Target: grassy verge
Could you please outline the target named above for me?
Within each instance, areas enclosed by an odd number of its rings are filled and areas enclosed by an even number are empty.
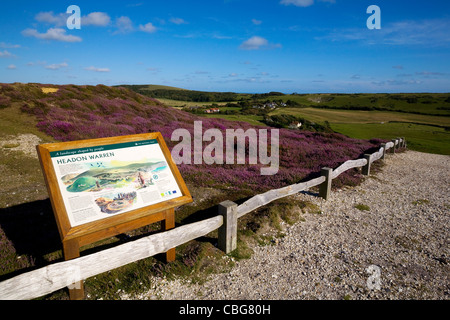
[[[368,139],[374,136],[376,136],[382,139],[389,139],[395,137],[405,137],[407,141],[409,149],[424,152],[448,155],[450,155],[450,131],[448,131],[443,128],[432,126],[407,123],[387,123],[383,124],[331,124],[332,129],[348,136],[361,139]]]

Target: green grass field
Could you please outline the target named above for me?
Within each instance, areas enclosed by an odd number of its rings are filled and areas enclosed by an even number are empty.
[[[341,110],[337,109],[305,108],[280,108],[270,113],[270,115],[283,114],[289,114],[305,118],[311,121],[322,123],[325,121],[329,121],[331,123],[352,123],[356,124],[369,123],[377,123],[393,121],[417,123],[444,126],[450,126],[450,117],[406,113],[400,112],[378,111]]]
[[[333,130],[353,138],[366,139],[376,138],[389,139],[400,137],[405,137],[408,143],[409,149],[425,152],[450,155],[450,132],[443,127],[450,127],[450,118],[443,116],[436,116],[406,113],[402,112],[372,111],[341,110],[333,109],[306,108],[280,108],[270,114],[289,114],[304,118],[308,120],[323,124],[327,120]]]
[[[450,155],[450,131],[447,131],[443,128],[433,126],[408,123],[386,123],[382,124],[370,123],[366,124],[348,123],[336,123],[331,124],[331,128],[335,131],[351,137],[363,139],[370,139],[375,137],[383,139],[390,139],[398,137],[405,137],[407,141],[408,147],[410,149],[423,152]]]

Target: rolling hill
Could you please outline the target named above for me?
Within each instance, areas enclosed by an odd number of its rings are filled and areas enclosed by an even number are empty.
[[[253,127],[247,123],[220,119],[207,119],[166,106],[155,99],[142,95],[123,87],[60,85],[26,84],[0,84],[0,96],[3,102],[0,112],[5,113],[15,112],[28,121],[26,126],[31,130],[36,130],[29,125],[33,122],[38,130],[57,141],[65,141],[160,131],[170,149],[178,143],[170,139],[174,130],[181,128],[187,129],[193,137],[194,121],[202,121],[203,129],[216,128],[224,134],[227,129],[260,129],[264,127]],[[228,164],[224,165],[194,165],[182,164],[178,166],[185,180],[193,185],[238,191],[244,194],[252,194],[298,182],[320,172],[320,168],[326,166],[335,167],[349,159],[357,158],[370,149],[378,147],[381,140],[365,140],[351,139],[339,134],[280,129],[280,166],[277,174],[272,176],[260,176],[261,164],[251,165]],[[359,179],[356,175],[343,175],[342,180],[352,183]],[[54,92],[44,93],[42,88],[55,88]]]

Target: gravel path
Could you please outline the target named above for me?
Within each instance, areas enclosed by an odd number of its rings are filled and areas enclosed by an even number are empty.
[[[285,229],[286,236],[275,245],[255,248],[252,258],[238,262],[230,273],[214,275],[203,285],[193,284],[183,280],[155,279],[159,284],[147,293],[133,298],[138,299],[188,299],[192,300],[209,299],[335,299],[450,299],[449,273],[450,269],[449,233],[450,219],[450,157],[409,151],[404,153],[387,156],[386,164],[381,172],[363,182],[360,186],[333,192],[330,200],[326,201],[307,194],[298,194],[299,198],[318,204],[323,214],[304,214],[305,220]],[[368,211],[355,208],[359,204],[367,206]]]

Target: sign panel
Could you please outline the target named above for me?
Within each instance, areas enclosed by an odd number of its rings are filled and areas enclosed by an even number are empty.
[[[46,144],[37,146],[38,153],[58,226],[63,240],[85,237],[86,241],[108,235],[154,220],[164,218],[146,219],[151,216],[193,201],[182,178],[160,133],[148,133],[146,134]]]
[[[72,227],[144,207],[181,196],[181,192],[156,139],[131,142],[50,152],[50,155],[70,223]]]

